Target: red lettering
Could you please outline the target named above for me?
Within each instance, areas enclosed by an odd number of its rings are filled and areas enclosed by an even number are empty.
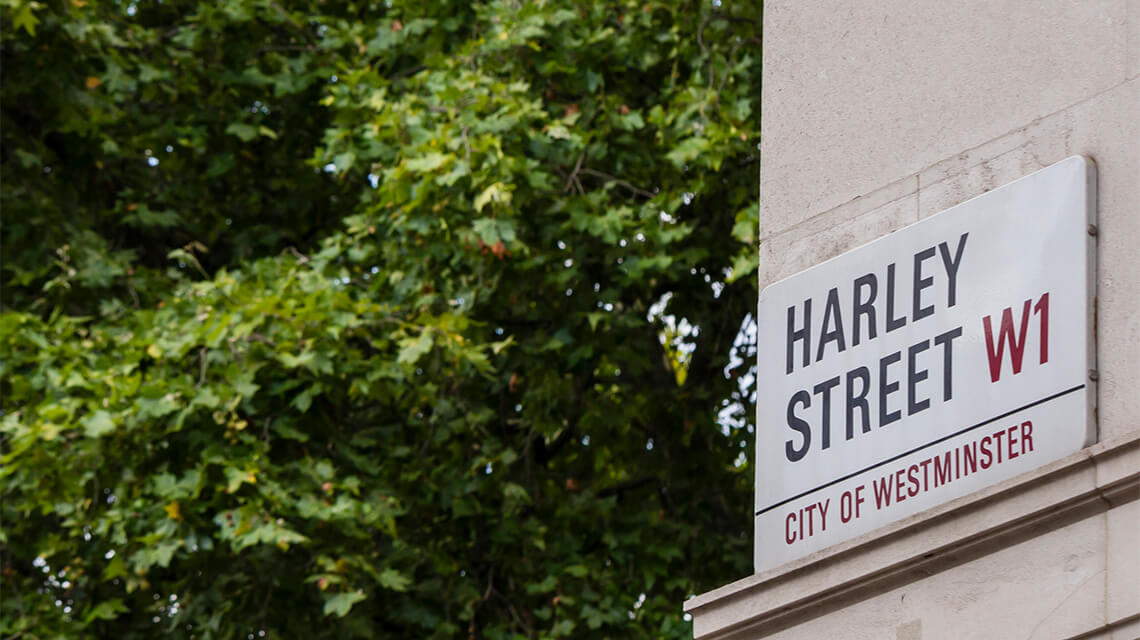
[[[872,482],[876,506],[880,510],[890,506],[892,502],[900,502],[978,472],[1033,451],[1032,421],[1025,421],[1019,425],[1014,425],[957,446],[950,450],[940,453],[884,475]],[[850,504],[841,503],[841,516],[844,523],[851,519]],[[826,503],[818,503],[825,527],[826,521]],[[855,511],[858,509],[860,485],[856,492]],[[844,500],[851,499],[845,495]]]
[[[918,467],[917,465],[912,465],[908,468],[907,475],[908,481],[911,485],[907,492],[910,497],[916,496],[919,492],[919,485],[917,477]]]
[[[1028,326],[1030,307],[1032,299],[1024,301],[1019,334],[1015,338],[1013,323],[1012,308],[1007,307],[1002,314],[1002,322],[995,350],[991,320],[991,316],[984,316],[983,325],[986,341],[991,382],[996,382],[1000,379],[1005,346],[1008,339],[1011,355],[1011,362],[1013,374],[1017,374],[1021,372],[1025,343],[1025,338]]]
[[[894,475],[892,473],[880,478],[872,484],[876,504],[876,508],[880,510],[891,505],[893,482]]]
[[[1040,364],[1045,364],[1048,360],[1048,322],[1049,300],[1049,294],[1047,291],[1034,306],[1034,313],[1040,313],[1040,336],[1041,340],[1040,345]]]
[[[977,461],[977,442],[972,442],[961,448],[963,461],[961,476],[976,473],[978,468]]]
[[[1002,454],[1003,451],[1002,440],[1005,434],[1005,430],[1001,430],[993,434],[993,439],[996,443],[994,448],[996,452],[996,463],[1001,463],[1003,459]]]
[[[793,544],[796,540],[795,534],[790,527],[791,523],[796,519],[796,513],[794,512],[789,512],[785,520],[785,541],[787,545]]]
[[[1033,452],[1032,427],[1032,421],[1024,421],[1021,426],[1021,452],[1025,454],[1027,447],[1029,452]]]
[[[846,491],[841,495],[840,504],[840,515],[842,523],[848,523],[853,517],[853,496],[850,491]]]
[[[952,452],[947,451],[942,458],[934,457],[934,486],[936,487],[948,483],[951,479],[952,462],[951,464]]]

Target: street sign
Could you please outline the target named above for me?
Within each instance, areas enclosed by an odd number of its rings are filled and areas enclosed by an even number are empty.
[[[767,287],[759,296],[759,354],[755,508],[755,570],[761,572],[1019,474],[1072,453],[1096,441],[1094,339],[1096,166],[1085,157],[1072,157]]]

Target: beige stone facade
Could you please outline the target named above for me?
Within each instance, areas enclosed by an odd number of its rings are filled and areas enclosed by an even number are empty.
[[[990,638],[1140,638],[1140,0],[881,0],[875,1],[769,0],[765,3],[760,275],[761,287],[1075,154],[1091,157],[1098,167],[1097,373],[1099,382],[1098,443],[1077,454],[802,559],[686,601],[697,638],[880,638],[896,640]]]

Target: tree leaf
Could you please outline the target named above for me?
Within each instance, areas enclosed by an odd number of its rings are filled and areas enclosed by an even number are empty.
[[[408,586],[411,584],[411,580],[392,568],[386,568],[379,574],[379,582],[384,587],[396,591],[406,591]]]
[[[258,126],[235,122],[226,127],[225,132],[235,136],[244,142],[249,142],[256,138],[260,132]]]
[[[86,627],[96,620],[113,620],[121,614],[129,611],[120,598],[113,599],[101,602],[91,608],[83,620],[83,626]]]
[[[473,202],[476,211],[482,212],[483,208],[490,203],[497,203],[505,206],[510,204],[512,195],[510,189],[505,185],[501,183],[495,183],[484,189],[480,194],[476,196]]]
[[[425,354],[431,349],[433,342],[431,331],[423,330],[417,337],[405,339],[400,342],[401,348],[396,362],[404,364],[414,364]]]
[[[103,410],[98,410],[82,420],[81,424],[87,437],[96,438],[111,432],[115,430],[116,426],[109,413]]]
[[[40,21],[38,17],[34,15],[34,10],[42,7],[41,3],[24,0],[18,3],[12,17],[12,24],[17,28],[23,28],[27,34],[34,37],[36,28]]]
[[[429,172],[440,168],[454,158],[451,155],[437,152],[433,152],[421,157],[409,160],[405,164],[410,171],[419,172]]]
[[[357,591],[347,592],[334,595],[326,600],[323,609],[325,615],[335,615],[338,617],[343,617],[350,611],[354,604],[364,600],[366,597],[362,591],[358,590]]]

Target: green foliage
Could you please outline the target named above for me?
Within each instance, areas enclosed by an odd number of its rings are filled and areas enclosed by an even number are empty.
[[[682,599],[749,572],[752,468],[742,458],[752,439],[748,345],[738,334],[755,303],[759,8],[664,2],[301,2],[231,0],[218,4],[3,0],[2,170],[3,308],[0,314],[0,635],[39,637],[288,637],[685,638],[691,633],[679,610]]]

